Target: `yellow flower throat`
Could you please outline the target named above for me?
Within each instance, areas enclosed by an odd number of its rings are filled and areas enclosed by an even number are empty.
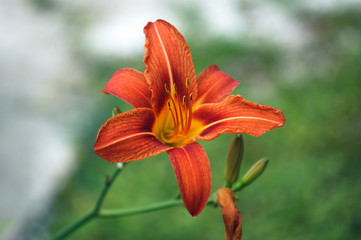
[[[195,141],[195,137],[200,133],[201,126],[200,122],[192,120],[193,102],[193,93],[189,93],[189,80],[187,77],[186,84],[187,93],[180,98],[177,93],[175,85],[174,83],[170,90],[166,84],[164,86],[166,92],[168,96],[167,104],[163,108],[157,117],[155,123],[153,127],[153,131],[157,138],[163,143],[169,146],[176,147],[182,146],[186,145]]]

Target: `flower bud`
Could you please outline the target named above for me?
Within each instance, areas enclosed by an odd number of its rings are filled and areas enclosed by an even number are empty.
[[[267,158],[263,158],[259,160],[247,171],[247,172],[237,184],[234,185],[232,189],[234,192],[239,191],[245,187],[246,186],[250,184],[262,174],[265,169],[267,165],[269,160]]]
[[[239,173],[243,155],[244,149],[244,147],[242,135],[238,134],[237,134],[232,141],[229,147],[228,155],[227,157],[225,169],[225,174],[226,186],[230,186],[237,180]]]
[[[120,107],[115,106],[112,110],[112,117],[113,117],[123,112],[118,108]]]
[[[251,183],[261,175],[265,169],[268,163],[269,159],[265,158],[261,158],[263,159],[258,160],[247,172],[242,178],[241,181],[244,186],[248,185]]]
[[[217,202],[219,205],[220,210],[222,211],[222,215],[225,227],[225,234],[226,240],[241,240],[242,236],[242,216],[235,204],[235,197],[234,193],[231,189],[227,188],[222,188],[217,191]]]

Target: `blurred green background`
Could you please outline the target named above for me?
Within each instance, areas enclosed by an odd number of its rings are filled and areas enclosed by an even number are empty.
[[[191,49],[197,75],[209,65],[216,64],[222,70],[241,82],[234,92],[253,102],[272,106],[283,111],[286,119],[286,126],[271,131],[260,137],[244,136],[245,152],[241,171],[242,175],[258,158],[267,157],[271,160],[264,174],[255,182],[237,195],[239,199],[236,203],[243,217],[243,239],[293,240],[318,239],[338,240],[343,239],[361,239],[361,122],[361,5],[355,0],[339,5],[335,3],[313,6],[312,2],[292,1],[231,1],[234,13],[246,19],[264,18],[263,22],[270,23],[264,28],[257,28],[257,24],[251,21],[242,24],[255,24],[254,33],[252,25],[234,34],[212,35],[206,30],[212,26],[200,16],[202,6],[217,3],[200,1],[192,5],[182,5],[172,2],[166,4],[172,11],[160,16],[175,25],[185,37]],[[84,70],[82,90],[91,101],[84,101],[77,111],[80,116],[78,120],[65,123],[75,155],[69,175],[58,183],[49,203],[41,210],[26,217],[27,221],[17,233],[17,239],[48,239],[92,208],[107,176],[113,172],[115,166],[96,156],[93,151],[93,145],[99,128],[111,115],[112,108],[117,105],[124,111],[131,110],[130,106],[113,96],[98,93],[117,69],[128,67],[143,71],[143,54],[140,50],[130,54],[97,53],[84,47],[82,38],[83,30],[98,17],[80,8],[67,8],[55,1],[33,0],[30,6],[41,14],[55,14],[61,12],[66,27],[73,58]],[[93,220],[68,239],[224,239],[224,228],[221,213],[218,208],[206,207],[199,216],[193,219],[183,207],[177,207],[166,210],[121,218]],[[171,198],[179,189],[168,157],[165,153],[160,155],[129,164],[116,180],[105,200],[104,208],[116,208],[146,205]],[[223,175],[228,146],[234,136],[225,134],[209,142],[200,142],[208,154],[212,170],[212,192],[224,185]],[[273,18],[285,15],[285,23],[273,32],[267,26],[277,25]],[[277,35],[292,32],[299,31],[289,39]],[[113,32],[125,38],[132,38],[125,32]],[[220,14],[214,16],[216,22],[226,16]],[[136,32],[142,33],[142,28],[137,28]],[[156,14],[150,21],[158,19]],[[133,21],[130,13],[128,20]],[[165,3],[159,0],[155,4]]]

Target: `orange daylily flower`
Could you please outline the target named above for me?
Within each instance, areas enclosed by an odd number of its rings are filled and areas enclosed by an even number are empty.
[[[117,71],[106,85],[102,92],[117,96],[131,105],[136,109],[112,117],[100,128],[94,148],[96,154],[110,162],[125,162],[143,159],[167,151],[176,176],[183,201],[186,208],[192,216],[198,215],[207,203],[211,189],[211,172],[208,158],[205,151],[196,140],[211,140],[223,133],[247,133],[257,137],[267,131],[284,125],[285,120],[281,111],[268,106],[258,105],[245,100],[240,95],[228,96],[239,83],[215,66],[210,66],[196,77],[194,66],[189,48],[183,36],[170,24],[163,20],[158,20],[154,23],[149,22],[144,29],[146,39],[144,60],[145,68],[144,74],[133,69],[122,69]]]

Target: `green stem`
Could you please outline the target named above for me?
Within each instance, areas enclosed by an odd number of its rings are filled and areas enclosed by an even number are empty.
[[[235,192],[241,191],[245,186],[248,186],[242,183],[244,182],[240,181],[239,183],[232,187],[232,191]]]
[[[122,209],[105,209],[100,211],[97,217],[104,218],[120,217],[134,215],[138,214],[143,213],[160,210],[163,209],[177,206],[181,206],[183,203],[182,199],[173,199],[175,200],[170,200],[154,204],[147,206],[138,207]]]
[[[56,240],[60,240],[65,238],[85,224],[94,218],[107,218],[128,216],[137,214],[150,212],[183,205],[183,200],[179,198],[179,194],[173,199],[154,204],[147,206],[130,208],[122,209],[106,209],[102,210],[100,209],[107,193],[114,180],[122,169],[117,168],[111,176],[106,182],[98,198],[94,207],[91,211],[81,218],[66,228],[53,238]],[[213,196],[208,200],[207,205],[214,205]]]
[[[54,237],[54,240],[59,240],[63,239],[68,236],[73,232],[82,226],[86,223],[90,221],[91,219],[95,217],[96,213],[92,210],[81,218],[76,221],[72,224],[66,228],[64,229]]]
[[[147,206],[138,207],[122,209],[107,209],[101,210],[97,216],[97,217],[102,218],[108,218],[121,217],[133,215],[150,212],[178,206],[182,206],[183,204],[183,200],[181,199],[171,199],[173,200],[169,200],[154,204]],[[207,205],[215,204],[214,203],[213,198],[210,198],[207,203]]]
[[[106,181],[101,191],[95,204],[94,208],[85,215],[70,225],[59,233],[54,237],[54,240],[60,240],[65,238],[71,234],[79,228],[91,220],[99,215],[99,211],[101,207],[105,197],[110,187],[114,181],[117,176],[125,166],[125,162],[122,168],[117,167],[116,169],[110,177],[106,179]]]
[[[125,164],[123,164],[123,168],[116,168],[116,169],[113,173],[110,178],[106,180],[105,184],[98,198],[94,207],[94,213],[95,211],[97,215],[98,214],[101,206],[108,191],[110,187],[114,181],[117,176],[120,172],[125,166]]]

